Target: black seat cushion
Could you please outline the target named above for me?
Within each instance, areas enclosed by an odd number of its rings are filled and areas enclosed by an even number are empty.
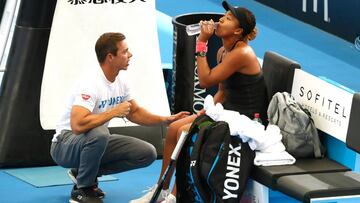
[[[294,165],[274,166],[255,166],[252,172],[251,177],[258,182],[266,186],[271,188],[276,189],[277,179],[283,176],[290,175],[302,174],[317,173],[340,172],[350,171],[350,169],[334,161],[327,158],[321,159],[298,159]]]
[[[315,198],[333,197],[337,196],[360,195],[360,174],[349,171],[347,172],[324,173],[306,174],[298,175],[284,176],[279,178],[277,184],[278,190],[284,193],[301,201],[306,202],[310,202],[310,199]]]

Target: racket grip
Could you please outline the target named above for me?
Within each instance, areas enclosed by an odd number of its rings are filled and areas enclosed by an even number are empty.
[[[183,145],[185,141],[188,134],[188,132],[184,131],[182,131],[179,139],[174,150],[173,151],[171,156],[171,160],[176,160]]]

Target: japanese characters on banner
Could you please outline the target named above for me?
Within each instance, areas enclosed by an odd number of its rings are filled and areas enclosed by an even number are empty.
[[[344,142],[346,142],[346,138],[349,122],[350,113],[352,104],[353,94],[341,88],[327,82],[300,69],[296,69],[295,71],[292,89],[292,94],[298,102],[311,112],[311,114],[317,128],[331,135]]]
[[[99,68],[99,66],[94,49],[96,41],[100,35],[106,32],[122,32],[126,37],[126,41],[129,47],[129,51],[133,54],[127,71],[121,71],[120,74],[127,74],[134,99],[141,105],[153,113],[161,115],[170,115],[161,66],[157,31],[155,1],[153,0],[62,0],[57,2],[51,30],[44,72],[42,85],[40,105],[40,116],[41,124],[44,129],[54,129],[65,107],[66,102],[66,98],[70,93],[77,81],[77,78],[91,69]],[[121,119],[114,119],[110,122],[110,126],[114,126],[135,125],[130,122],[126,122]]]
[[[104,4],[109,3],[113,4],[124,3],[132,3],[136,1],[138,1],[147,2],[144,0],[68,0],[69,3],[74,5],[83,4],[88,4],[86,3],[93,4]]]

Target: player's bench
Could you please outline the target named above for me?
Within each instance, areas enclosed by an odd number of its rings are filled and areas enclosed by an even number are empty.
[[[263,167],[265,166],[255,167],[251,175],[252,179],[265,186],[273,190],[277,190],[294,198],[304,202],[327,202],[328,199],[331,202],[346,202],[355,201],[360,202],[360,174],[352,172],[350,168],[332,159],[326,157],[319,159],[312,158],[304,159],[298,159],[294,165]],[[287,92],[292,93],[294,74],[301,71],[299,64],[276,53],[272,52],[266,52],[264,57],[263,66],[263,71],[268,90],[269,100],[277,92]],[[346,146],[358,153],[360,152],[360,94],[358,93],[353,95],[351,112],[350,114],[348,129],[345,142]],[[306,96],[309,100],[313,97],[315,93],[308,91]],[[302,89],[302,93],[306,94],[306,90]],[[339,108],[339,103],[336,108]],[[332,146],[325,146],[328,148]]]

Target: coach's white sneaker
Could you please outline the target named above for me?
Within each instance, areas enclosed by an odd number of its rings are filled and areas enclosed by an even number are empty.
[[[149,203],[152,197],[153,196],[158,185],[156,183],[155,185],[147,190],[146,190],[142,192],[147,192],[146,194],[141,197],[137,199],[132,200],[128,203]],[[169,189],[165,190],[161,190],[161,191],[158,197],[157,202],[161,202],[161,201],[165,200],[165,198],[169,195],[170,191]]]
[[[176,203],[176,197],[172,194],[171,193],[169,194],[164,198],[166,199],[161,202],[162,203]]]

